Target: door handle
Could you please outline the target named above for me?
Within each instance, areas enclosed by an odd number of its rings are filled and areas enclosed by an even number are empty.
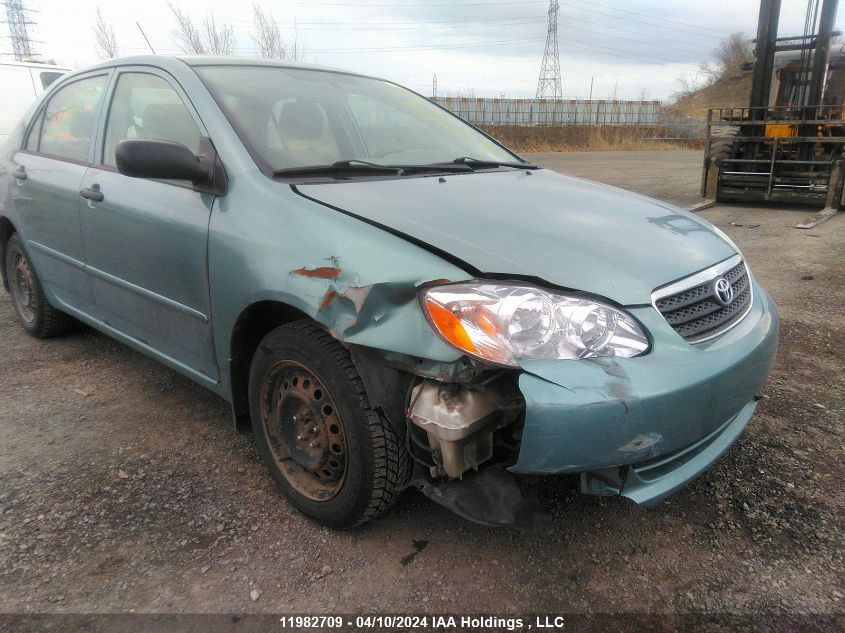
[[[27,179],[27,175],[25,169],[26,168],[22,166],[16,170],[12,171],[13,177],[19,180],[23,180]]]
[[[84,188],[80,190],[80,195],[85,199],[97,202],[101,202],[104,200],[104,196],[97,185],[93,186],[97,189],[91,188]]]

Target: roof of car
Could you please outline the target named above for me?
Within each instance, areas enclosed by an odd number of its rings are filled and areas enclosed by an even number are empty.
[[[362,74],[347,70],[287,60],[275,60],[229,56],[199,55],[138,55],[107,60],[84,70],[127,65],[159,65],[170,60],[179,60],[190,66],[242,66],[265,67],[295,68],[328,71],[363,76]]]

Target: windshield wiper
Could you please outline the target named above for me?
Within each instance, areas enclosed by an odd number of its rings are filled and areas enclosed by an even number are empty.
[[[529,163],[505,162],[484,160],[463,156],[449,162],[425,164],[387,165],[359,159],[341,160],[330,164],[303,166],[277,169],[272,172],[273,177],[298,176],[333,176],[362,175],[402,175],[415,172],[437,172],[458,173],[477,170],[504,167],[520,169],[540,169],[540,166]]]
[[[484,169],[500,167],[506,167],[520,169],[529,169],[527,170],[542,169],[539,165],[526,162],[508,162],[477,159],[472,157],[465,156],[454,159],[452,162],[456,164],[460,164],[469,166],[474,169]]]
[[[344,160],[328,164],[296,167],[277,169],[272,172],[272,176],[311,176],[353,174],[359,173],[364,174],[401,174],[401,168],[397,167],[378,164],[360,160]]]
[[[273,170],[273,177],[291,176],[356,175],[403,175],[410,172],[441,172],[456,173],[472,171],[472,166],[450,162],[416,165],[412,164],[404,165],[386,165],[358,159],[338,161],[332,164],[296,167]]]

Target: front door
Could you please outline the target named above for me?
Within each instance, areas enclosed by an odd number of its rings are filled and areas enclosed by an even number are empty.
[[[181,143],[196,153],[202,136],[201,124],[178,85],[166,73],[132,68],[119,71],[115,78],[104,123],[100,126],[103,142],[95,157],[96,164],[84,175],[83,188],[96,194],[94,199],[85,200],[80,213],[88,273],[103,322],[139,342],[163,357],[203,379],[217,382],[219,375],[213,349],[207,270],[208,225],[215,197],[195,191],[188,182],[162,181],[128,177],[116,172],[115,147],[119,141],[132,138],[164,140]]]

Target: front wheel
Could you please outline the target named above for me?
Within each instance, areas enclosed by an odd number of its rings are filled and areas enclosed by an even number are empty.
[[[251,418],[258,447],[263,459],[280,491],[301,512],[325,526],[339,528],[351,527],[369,521],[388,509],[401,493],[410,473],[410,461],[405,449],[391,425],[380,413],[370,407],[362,382],[347,350],[324,330],[311,321],[299,321],[274,329],[260,343],[251,366],[249,392]]]
[[[36,338],[50,338],[65,333],[73,322],[72,318],[51,306],[47,300],[37,275],[17,233],[14,233],[6,244],[6,272],[13,304],[18,320],[27,333]]]

